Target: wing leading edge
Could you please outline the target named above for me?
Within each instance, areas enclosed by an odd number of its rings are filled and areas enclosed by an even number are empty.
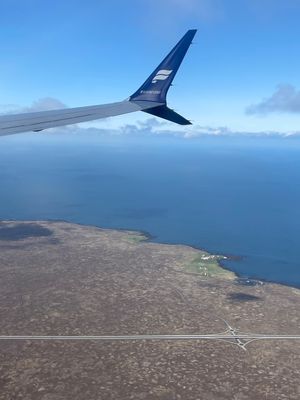
[[[33,131],[37,132],[45,129],[105,118],[138,111],[143,111],[148,113],[182,125],[190,124],[190,122],[172,110],[167,107],[166,100],[167,92],[186,53],[197,30],[189,30],[153,72],[140,88],[128,99],[124,101],[109,104],[71,108],[56,110],[0,116],[0,136],[24,132]]]

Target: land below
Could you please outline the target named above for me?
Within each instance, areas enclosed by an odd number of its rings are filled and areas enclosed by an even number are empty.
[[[61,222],[37,222],[1,221],[0,229],[0,335],[118,335],[151,334],[207,334],[226,331],[225,320],[241,332],[296,335],[300,334],[300,290],[278,284],[243,281],[219,265],[223,255],[214,255],[187,246],[152,243],[140,232],[110,230]],[[261,341],[250,343],[246,352],[235,344],[216,341],[122,341],[118,342],[74,341],[31,341],[0,340],[0,399],[49,400],[139,399],[152,400],[203,399],[207,400],[286,399],[300,399],[300,341]]]

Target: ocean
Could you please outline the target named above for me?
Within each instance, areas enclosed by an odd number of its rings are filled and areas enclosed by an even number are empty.
[[[238,256],[226,261],[225,266],[236,272],[243,277],[256,278],[300,287],[300,138],[260,137],[213,137],[205,136],[195,139],[158,136],[126,136],[67,134],[27,134],[0,138],[0,219],[29,220],[63,220],[108,228],[134,229],[149,232],[156,242],[185,244],[205,249],[213,253]]]

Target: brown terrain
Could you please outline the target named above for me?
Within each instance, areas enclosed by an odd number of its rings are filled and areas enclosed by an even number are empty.
[[[143,235],[136,232],[107,230],[61,222],[0,222],[0,308],[1,324],[0,335],[111,335],[134,334],[205,334],[223,332],[226,328],[223,319],[242,332],[274,334],[300,334],[300,290],[276,284],[259,284],[247,286],[228,271],[221,269],[218,263],[219,257],[185,246],[157,244],[144,240]],[[193,400],[300,399],[300,341],[259,341],[249,344],[246,351],[232,343],[200,340],[173,341],[34,341],[0,340],[0,399],[61,400],[132,399]]]

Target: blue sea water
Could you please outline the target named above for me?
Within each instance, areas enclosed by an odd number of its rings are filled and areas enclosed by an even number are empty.
[[[185,139],[161,137],[141,137],[93,135],[71,135],[31,134],[0,138],[0,219],[32,220],[58,219],[104,227],[143,230],[152,234],[156,242],[182,243],[206,249],[212,252],[242,256],[239,260],[226,262],[226,266],[246,277],[254,277],[300,287],[300,138],[258,138],[204,137],[200,139]]]

